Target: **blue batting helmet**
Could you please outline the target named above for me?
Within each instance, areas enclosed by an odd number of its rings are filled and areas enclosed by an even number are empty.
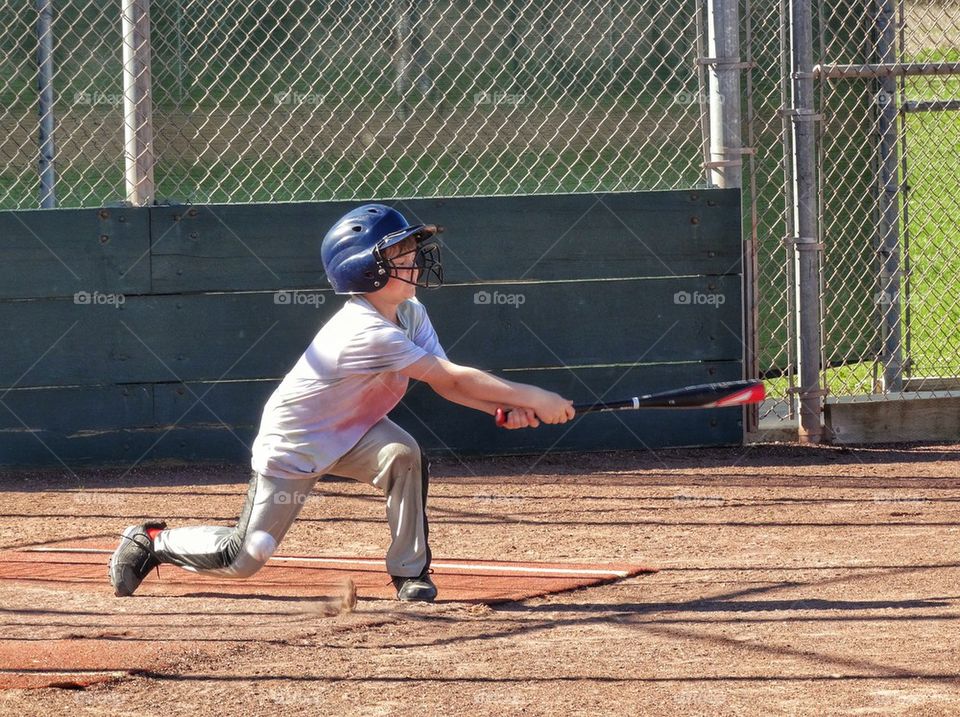
[[[417,242],[415,266],[420,270],[415,285],[432,288],[442,284],[442,269],[439,259],[439,249],[435,242],[428,241],[443,228],[432,225],[410,225],[397,210],[381,204],[367,204],[352,210],[340,218],[326,234],[321,244],[321,256],[325,272],[337,295],[371,293],[383,288],[390,277],[399,278],[390,260],[384,256],[383,251],[412,237]]]

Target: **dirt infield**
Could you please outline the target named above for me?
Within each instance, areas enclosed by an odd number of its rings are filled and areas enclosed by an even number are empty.
[[[320,556],[293,556],[277,554],[255,576],[244,580],[225,580],[171,568],[149,575],[137,592],[138,598],[182,597],[292,600],[298,598],[315,603],[308,615],[332,616],[355,609],[358,599],[390,599],[396,596],[382,559]],[[128,630],[119,632],[107,630],[90,634],[73,633],[63,637],[29,639],[0,636],[0,689],[55,687],[77,689],[133,673],[161,670],[189,651],[204,650],[205,640],[183,639],[174,651],[157,652],[149,640],[128,640],[137,636]],[[555,564],[494,561],[451,561],[440,558],[433,561],[433,578],[441,593],[438,602],[489,604],[520,601],[575,589],[601,585],[656,570],[636,565]],[[11,590],[43,587],[65,598],[80,592],[105,592],[104,567],[112,551],[99,540],[78,540],[0,551],[0,582]]]
[[[78,670],[57,688],[0,690],[0,714],[279,714],[489,714],[954,714],[960,711],[960,659],[956,627],[960,614],[959,445],[851,449],[771,446],[732,450],[672,451],[445,462],[435,466],[431,489],[431,537],[435,553],[446,558],[520,562],[652,564],[661,571],[604,585],[493,606],[464,602],[414,606],[368,597],[352,611],[333,610],[325,595],[208,592],[113,598],[108,587],[65,591],[46,584],[0,582],[0,634],[22,658],[69,646]],[[0,474],[0,551],[91,538],[102,543],[140,517],[160,517],[175,525],[235,519],[247,483],[245,466],[189,466],[76,472]],[[295,555],[380,555],[387,541],[382,499],[368,486],[340,481],[320,484],[281,549]]]

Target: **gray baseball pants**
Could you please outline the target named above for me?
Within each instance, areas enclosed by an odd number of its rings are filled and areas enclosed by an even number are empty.
[[[426,502],[428,487],[428,464],[414,438],[386,417],[372,427],[350,451],[320,474],[298,479],[275,478],[255,473],[251,478],[245,502],[236,526],[193,526],[163,530],[155,539],[154,550],[161,562],[173,564],[193,571],[230,578],[245,578],[254,574],[264,565],[292,525],[318,478],[325,473],[368,483],[382,490],[386,497],[386,515],[392,538],[386,557],[387,572],[393,576],[412,577],[420,575],[430,564]]]

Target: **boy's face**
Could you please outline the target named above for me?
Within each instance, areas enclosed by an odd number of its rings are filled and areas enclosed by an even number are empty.
[[[415,284],[419,277],[420,270],[415,266],[417,245],[415,240],[409,239],[396,246],[388,248],[384,253],[398,276],[391,276],[383,288],[377,293],[390,300],[398,303],[414,297],[416,293],[416,288]]]

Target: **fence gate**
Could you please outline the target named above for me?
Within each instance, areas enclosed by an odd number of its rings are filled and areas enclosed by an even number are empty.
[[[814,69],[822,121],[817,161],[821,188],[820,228],[824,249],[822,283],[823,381],[836,411],[868,397],[895,400],[943,395],[960,390],[960,290],[955,279],[960,260],[960,233],[956,220],[960,185],[960,59],[956,51],[960,24],[960,5],[935,2],[849,1],[819,4],[816,20],[818,65]],[[833,431],[843,440],[867,439],[865,430],[834,419]],[[921,426],[917,437],[935,437]]]

